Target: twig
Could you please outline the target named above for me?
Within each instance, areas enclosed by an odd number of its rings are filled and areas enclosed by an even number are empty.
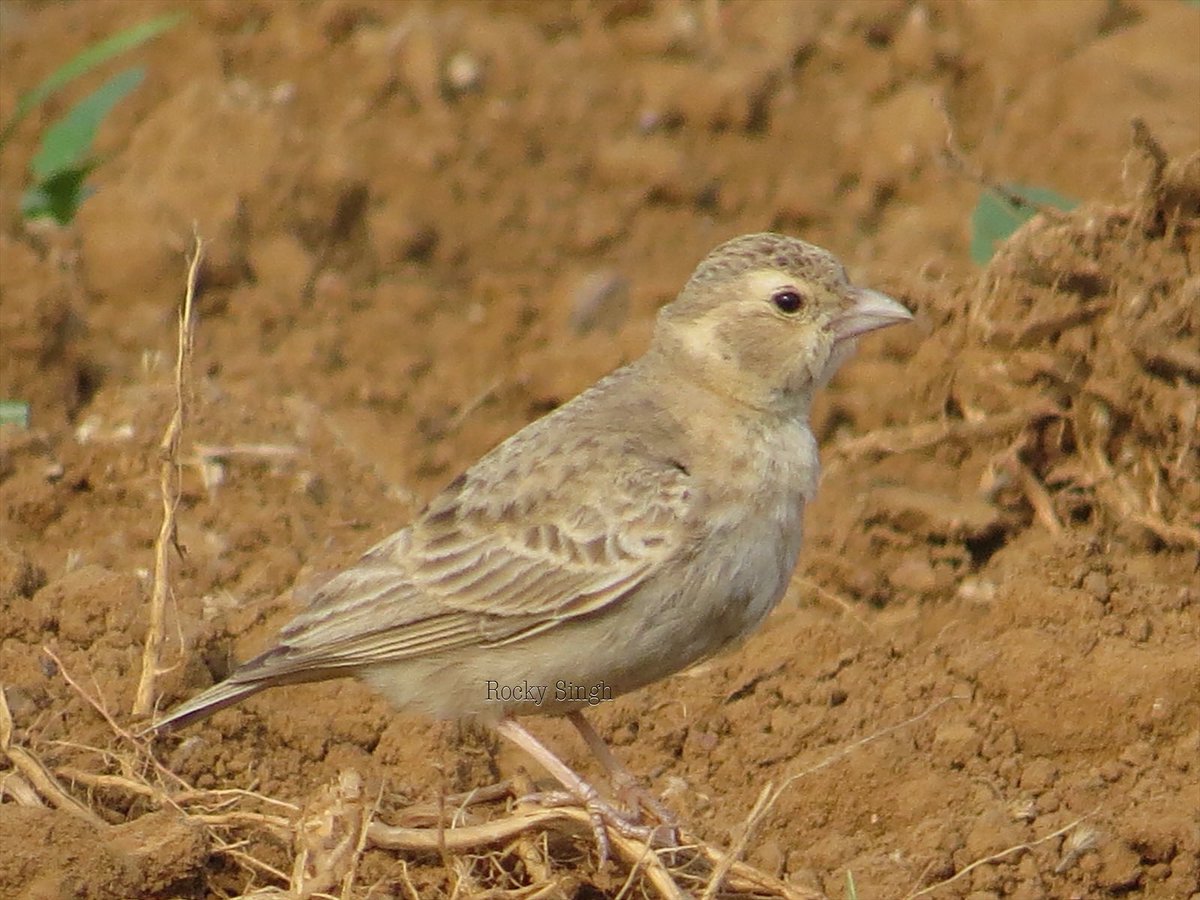
[[[1030,199],[987,176],[980,168],[969,159],[958,141],[953,122],[943,101],[938,102],[947,131],[943,152],[943,158],[949,168],[984,189],[991,191],[1015,208],[1032,210],[1055,222],[1065,222],[1069,216],[1063,211]]]
[[[248,812],[233,811],[228,813],[210,814],[188,814],[191,820],[210,827],[227,827],[250,826],[262,827],[287,837],[291,837],[294,829],[292,818]]]
[[[179,499],[179,482],[181,470],[179,447],[186,411],[185,378],[190,369],[193,340],[193,313],[199,267],[203,256],[203,243],[197,234],[192,256],[188,269],[186,290],[179,316],[177,357],[175,372],[176,405],[159,447],[160,461],[160,490],[163,507],[163,520],[155,545],[155,567],[149,621],[142,659],[142,668],[132,712],[137,718],[150,715],[156,703],[156,678],[165,671],[161,666],[166,606],[169,592],[169,558],[170,546],[182,552],[178,544],[175,517]]]
[[[530,830],[555,826],[590,834],[591,821],[586,810],[574,807],[523,810],[499,820],[477,825],[442,829],[404,828],[372,821],[368,827],[369,844],[377,847],[431,853],[439,852],[459,852],[508,841]],[[667,900],[685,900],[685,895],[676,884],[656,853],[645,854],[645,845],[614,831],[610,836],[612,847],[628,864],[644,866],[646,876],[659,894]]]
[[[366,850],[368,837],[367,829],[370,823],[378,813],[383,799],[384,787],[381,783],[376,794],[374,802],[371,807],[365,814],[365,818],[360,827],[356,842],[355,850],[342,884],[342,897],[349,897],[362,857]]]
[[[159,805],[186,808],[188,815],[207,815],[215,820],[222,814],[216,811],[227,807],[241,800],[253,800],[269,806],[273,805],[293,814],[300,811],[296,805],[257,793],[240,789],[186,789],[170,795],[163,789],[144,780],[137,780],[124,776],[91,773],[71,766],[60,766],[55,769],[55,773],[59,778],[95,789],[124,791],[150,799]],[[262,819],[272,825],[289,820],[283,816],[268,816]],[[195,812],[201,809],[208,812]]]
[[[408,873],[408,866],[406,860],[400,859],[398,861],[400,868],[400,884],[405,890],[408,896],[413,900],[420,900],[420,896]]]
[[[591,822],[586,811],[576,806],[519,810],[501,819],[481,824],[436,829],[396,827],[373,821],[368,827],[368,841],[375,847],[421,852],[460,853],[510,841],[531,830],[554,828],[590,834]],[[950,701],[964,698],[951,696],[933,703],[921,713],[858,740],[812,766],[792,775],[778,788],[766,785],[749,815],[739,840],[728,854],[702,842],[688,843],[714,866],[702,895],[705,900],[714,900],[725,882],[737,890],[765,890],[791,900],[819,897],[823,895],[801,890],[773,879],[738,860],[758,825],[791,784],[830,765],[865,745],[922,720]],[[639,869],[658,895],[669,900],[681,900],[689,894],[680,888],[660,858],[661,853],[677,853],[686,848],[679,847],[649,852],[645,844],[614,831],[609,835],[615,854],[631,867],[630,880],[635,878]]]
[[[0,803],[3,803],[6,796],[10,798],[21,806],[37,808],[45,808],[45,803],[31,784],[15,768],[0,776]]]
[[[1151,174],[1146,183],[1148,191],[1155,192],[1160,188],[1169,160],[1168,154],[1150,130],[1144,119],[1135,116],[1131,121],[1132,139],[1132,148],[1141,152],[1151,162],[1152,168]]]
[[[985,343],[1000,349],[1024,349],[1044,345],[1047,339],[1068,330],[1088,324],[1111,310],[1113,303],[1108,297],[1085,302],[1061,312],[1027,320],[1019,325],[992,326],[983,337]]]
[[[456,852],[484,845],[500,843],[511,839],[528,830],[553,824],[577,826],[579,830],[591,830],[590,820],[584,810],[568,807],[520,811],[503,819],[476,825],[437,829],[390,826],[380,822],[371,822],[368,828],[369,842],[376,847],[434,853],[443,849]]]
[[[788,777],[776,792],[772,802],[794,781],[800,780],[829,766],[866,745],[915,724],[927,718],[943,706],[954,701],[968,700],[970,698],[959,695],[950,695],[935,702],[921,712],[909,718],[865,736],[838,750],[819,762]]]
[[[13,722],[4,692],[0,687],[0,751],[9,761],[17,772],[43,797],[59,810],[69,813],[97,827],[104,826],[103,820],[65,791],[45,766],[30,752],[12,743]],[[17,793],[28,793],[17,787]]]
[[[137,781],[118,775],[108,775],[91,773],[69,766],[60,766],[55,771],[58,776],[73,783],[81,784],[92,790],[120,790],[150,799],[163,805],[167,802],[165,792],[151,784]]]
[[[343,896],[348,896],[358,858],[365,840],[365,826],[367,817],[362,776],[354,769],[344,769],[334,783],[325,787],[301,817],[292,824],[294,853],[290,887],[297,900],[305,900],[322,894],[341,882]]]
[[[782,900],[829,900],[826,894],[782,881],[741,861],[733,861],[729,867],[728,874],[725,880],[730,890],[736,894],[766,894],[778,897]],[[699,847],[701,851],[711,864],[718,865],[722,864],[727,855],[711,845],[706,844]]]
[[[645,876],[664,900],[686,900],[686,894],[682,891],[657,853],[646,844],[635,841],[616,832],[609,834],[612,846],[623,860],[632,867],[644,866]],[[577,810],[585,820],[589,821],[585,810]]]
[[[884,429],[838,443],[826,451],[827,460],[826,471],[831,471],[835,464],[847,462],[865,456],[918,451],[949,440],[979,439],[1009,432],[1040,418],[1059,414],[1058,410],[1044,403],[1040,403],[977,420],[952,420],[942,419],[905,426]]]
[[[257,874],[265,873],[286,885],[289,879],[287,874],[265,862],[235,848],[242,846],[242,842],[224,847],[217,846],[212,853],[227,856],[240,864],[248,870]],[[285,894],[280,896],[289,896]]]
[[[1064,530],[1053,507],[1053,503],[1049,493],[1030,468],[1013,452],[1001,463],[1013,475],[1026,498],[1032,507],[1037,518],[1051,535],[1055,537],[1061,536]]]
[[[538,844],[531,832],[527,832],[517,837],[510,847],[533,881],[546,882],[551,881],[551,870],[547,862],[548,856]],[[519,799],[533,794],[536,789],[528,773],[521,769],[514,778],[508,781],[511,788],[513,797],[518,798],[515,808],[520,809],[527,805]],[[457,809],[454,818],[455,825],[465,822],[466,804]],[[630,879],[634,879],[635,866],[630,875]],[[543,846],[546,832],[541,832]],[[619,892],[616,900],[622,900]]]
[[[1173,547],[1186,547],[1190,546],[1200,550],[1200,530],[1185,523],[1168,522],[1160,517],[1144,513],[1135,513],[1129,517],[1134,521],[1153,532],[1164,543]]]
[[[167,780],[183,788],[191,790],[191,786],[182,778],[161,763],[149,750],[146,742],[134,736],[131,732],[119,725],[108,710],[104,703],[88,694],[71,675],[59,657],[47,646],[43,646],[43,652],[51,659],[66,682],[94,709],[98,712],[116,735],[143,754],[157,772]]]
[[[511,780],[505,779],[494,784],[460,793],[447,795],[438,803],[415,804],[404,809],[401,814],[405,826],[428,825],[437,822],[440,815],[444,816],[446,809],[453,808],[453,822],[456,826],[464,820],[466,811],[474,805],[492,802],[511,795],[521,796]]]
[[[618,891],[613,900],[624,900],[631,895],[634,886],[637,882],[639,874],[646,859],[655,851],[647,844],[643,849],[642,854],[630,868],[627,876],[621,887]]]

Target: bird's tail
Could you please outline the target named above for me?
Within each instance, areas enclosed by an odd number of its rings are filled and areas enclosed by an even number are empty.
[[[206,691],[179,705],[164,717],[154,722],[147,728],[147,732],[163,732],[176,729],[209,716],[266,688],[270,685],[259,680],[240,681],[234,677],[213,686]]]

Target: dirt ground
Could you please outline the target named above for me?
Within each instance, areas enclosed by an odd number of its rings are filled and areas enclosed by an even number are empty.
[[[0,727],[0,895],[7,897],[225,897],[292,888],[299,809],[317,814],[315,865],[337,876],[305,888],[347,897],[667,897],[623,857],[601,871],[588,833],[559,829],[473,849],[361,849],[351,871],[325,851],[346,820],[319,830],[340,774],[363,778],[357,808],[393,824],[447,796],[538,768],[481,732],[395,713],[353,681],[275,690],[147,747],[129,737],[162,510],[158,445],[172,411],[176,318],[194,226],[208,243],[194,351],[172,587],[162,706],[194,694],[258,651],[319,580],[398,527],[483,451],[645,348],[653,317],[712,245],[741,232],[776,229],[834,249],[857,279],[903,299],[918,322],[866,339],[813,412],[826,468],[793,587],[779,609],[744,647],[595,711],[597,727],[699,842],[740,852],[763,879],[756,894],[732,876],[719,896],[1018,898],[1200,897],[1200,10],[1182,0],[1091,2],[350,2],[0,2],[0,119],[46,74],[97,39],[179,5],[187,21],[136,54],[149,74],[101,129],[94,194],[68,229],[27,226],[16,214],[28,160],[45,125],[78,95],[60,97],[25,122],[0,159],[0,397],[29,402],[33,426],[0,432],[0,677],[12,724]],[[1035,217],[981,271],[968,257],[971,212],[980,194],[971,174],[1048,187],[1083,203],[1074,213]],[[585,772],[595,767],[564,722],[529,724]],[[687,869],[665,857],[681,892],[701,895],[712,869]],[[765,786],[784,787],[748,833],[742,828]],[[473,809],[471,822],[504,820],[496,803]],[[960,162],[946,158],[948,122]]]

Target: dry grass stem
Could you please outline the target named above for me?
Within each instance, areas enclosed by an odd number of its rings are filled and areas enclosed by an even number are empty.
[[[293,895],[302,900],[321,894],[337,884],[341,885],[343,895],[348,894],[366,838],[366,826],[369,816],[365,801],[362,777],[355,770],[343,770],[336,784],[328,786],[319,794],[299,821],[292,824],[295,853],[290,884]]]
[[[5,796],[9,797],[20,806],[41,808],[45,808],[46,804],[29,782],[21,776],[17,770],[13,769],[0,777],[0,803]]]
[[[55,770],[56,775],[72,783],[82,785],[93,790],[110,790],[121,791],[150,799],[160,804],[167,802],[167,796],[162,789],[145,782],[140,782],[123,776],[92,773],[71,766],[62,766]]]
[[[1062,222],[1067,221],[1068,214],[1054,207],[1034,201],[1010,189],[1003,184],[987,176],[978,165],[971,161],[961,147],[949,110],[942,99],[937,102],[946,127],[946,135],[942,156],[949,169],[984,189],[993,192],[1015,208],[1033,210],[1051,221]]]
[[[658,854],[647,844],[630,839],[618,833],[612,833],[609,839],[618,856],[632,868],[643,867],[645,877],[664,900],[687,900],[687,896],[678,885]],[[576,810],[586,821],[587,813],[583,810]]]
[[[1145,513],[1135,513],[1130,518],[1135,522],[1145,527],[1156,535],[1163,543],[1173,547],[1185,547],[1189,546],[1200,550],[1200,530],[1187,524],[1168,522],[1160,517]]]
[[[590,821],[583,810],[567,807],[548,809],[527,809],[515,812],[501,819],[485,823],[452,828],[413,828],[387,825],[380,822],[372,822],[368,828],[369,842],[374,846],[389,849],[436,853],[443,849],[447,852],[462,852],[474,848],[504,843],[531,829],[557,826],[568,831],[590,832]]]
[[[1063,534],[1064,529],[1054,509],[1050,494],[1031,469],[1020,460],[1016,454],[1010,454],[1002,464],[1010,472],[1034,511],[1036,518],[1053,536],[1058,537]]]
[[[800,577],[796,579],[799,583],[812,590],[815,594],[831,603],[869,634],[876,635],[876,629],[856,611],[853,603],[842,596],[834,592],[809,577]]]
[[[913,900],[918,897],[926,896],[957,881],[979,867],[1002,859],[1017,852],[1027,851],[1069,832],[1094,813],[1090,813],[1073,821],[1051,833],[1031,842],[1018,844],[981,858],[969,864],[949,878],[932,885],[910,892],[904,900]]]
[[[513,851],[535,883],[548,883],[553,880],[551,876],[550,856],[546,844],[546,836],[544,832],[537,837],[527,832],[518,836],[511,846]],[[516,778],[509,782],[512,786],[514,796],[519,797],[532,795],[534,787],[527,773],[521,772]],[[521,809],[526,806],[519,801],[516,808]],[[465,809],[465,804],[459,807],[460,812]]]
[[[775,803],[785,790],[793,783],[828,767],[865,746],[891,734],[909,727],[926,719],[943,706],[954,701],[965,701],[971,698],[955,695],[951,695],[935,702],[921,712],[898,723],[876,731],[840,748],[817,763],[789,776],[772,795],[768,808]]]
[[[175,371],[175,408],[160,443],[160,491],[163,508],[163,519],[155,545],[155,562],[149,621],[143,652],[141,673],[133,706],[133,715],[137,717],[150,716],[156,703],[156,679],[163,671],[161,661],[165,635],[166,604],[170,593],[169,576],[169,554],[172,547],[179,551],[175,518],[179,499],[181,466],[179,456],[179,447],[186,414],[185,380],[190,371],[194,322],[194,304],[199,269],[203,256],[203,243],[197,235],[188,269],[186,288],[179,315],[177,357]]]
[[[512,796],[522,796],[522,791],[514,787],[512,780],[503,780],[494,784],[460,793],[446,795],[435,802],[415,804],[404,809],[401,814],[401,824],[407,827],[429,826],[446,820],[446,809],[454,809],[452,821],[456,823],[466,822],[465,813],[472,806],[494,802]]]
[[[24,805],[32,805],[31,790],[56,808],[99,827],[105,824],[102,819],[64,790],[43,763],[29,751],[13,744],[13,721],[4,691],[0,688],[0,750],[7,758],[16,772],[22,776],[25,783],[16,780],[11,787],[5,786],[6,791],[11,790],[17,797],[24,798]]]
[[[827,450],[827,471],[838,465],[848,463],[864,457],[919,451],[946,441],[979,440],[1016,431],[1030,422],[1058,412],[1051,407],[1040,403],[1035,405],[975,420],[942,418],[932,421],[878,430],[858,437],[842,441]]]
[[[1040,318],[1033,318],[1017,325],[1005,326],[989,322],[989,326],[982,335],[984,342],[998,348],[1015,349],[1043,346],[1048,339],[1066,330],[1088,324],[1111,309],[1113,301],[1106,299],[1087,302],[1067,311]]]
[[[640,874],[646,859],[653,853],[652,848],[646,846],[638,859],[631,867],[625,880],[615,896],[612,900],[625,900],[630,894],[634,886],[638,883]]]
[[[769,808],[774,786],[769,782],[762,789],[743,826],[741,833],[734,845],[717,864],[700,900],[715,900],[723,882],[734,864],[739,861],[754,831]]]
[[[226,813],[208,814],[189,813],[189,818],[204,825],[214,828],[222,828],[251,827],[268,829],[278,836],[288,837],[292,834],[294,823],[290,818],[243,811],[235,811]]]
[[[144,758],[167,781],[177,786],[190,789],[190,785],[156,759],[149,749],[148,744],[123,727],[115,720],[102,700],[89,694],[72,676],[60,658],[48,646],[43,646],[43,651],[54,663],[62,677],[73,690],[100,714],[114,734],[136,750],[139,756]],[[98,748],[90,748],[102,753]]]
[[[196,443],[194,447],[196,457],[200,460],[223,459],[239,457],[261,459],[287,459],[300,454],[300,448],[294,445],[254,443],[223,445],[215,445]]]
[[[450,435],[457,431],[467,420],[471,415],[493,396],[504,382],[503,376],[497,376],[482,390],[460,407],[450,418],[444,426],[444,435]]]
[[[1056,874],[1062,874],[1071,868],[1084,853],[1096,849],[1099,843],[1099,835],[1096,829],[1088,825],[1081,824],[1068,834],[1061,848],[1061,858],[1054,870]]]
[[[288,883],[289,876],[277,868],[244,852],[240,848],[243,842],[237,844],[215,847],[214,853],[229,857],[255,875],[264,874],[284,884]]]

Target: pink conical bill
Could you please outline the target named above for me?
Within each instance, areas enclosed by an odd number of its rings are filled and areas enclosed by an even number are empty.
[[[883,293],[865,288],[854,288],[855,300],[850,307],[834,319],[832,326],[835,338],[839,342],[851,339],[874,330],[912,320],[912,313],[900,303]]]

